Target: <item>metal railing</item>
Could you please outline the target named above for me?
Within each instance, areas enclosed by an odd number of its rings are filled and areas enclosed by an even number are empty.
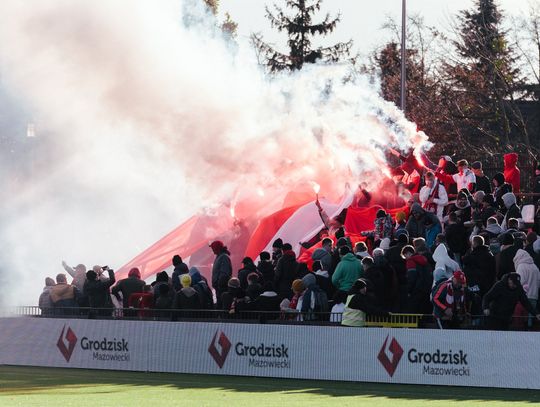
[[[177,309],[129,308],[47,308],[40,309],[36,306],[22,306],[13,308],[0,310],[0,316],[5,317],[62,318],[95,319],[137,320],[146,321],[163,321],[218,322],[229,322],[255,324],[295,324],[325,326],[341,326],[342,313],[322,312],[270,311],[240,311],[234,312],[219,310],[181,310]],[[432,314],[410,314],[392,313],[387,316],[366,315],[365,327],[408,328],[440,328],[440,324]],[[467,315],[457,319],[441,322],[445,327],[456,329],[485,329],[487,325],[485,315]],[[510,325],[511,330],[533,330],[528,327],[529,316],[514,316]],[[533,326],[535,331],[537,327]]]

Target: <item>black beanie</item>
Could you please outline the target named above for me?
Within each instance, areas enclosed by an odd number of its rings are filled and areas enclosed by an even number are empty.
[[[339,248],[344,246],[348,246],[348,240],[344,237],[342,237],[338,239],[337,243],[337,247]]]
[[[401,233],[400,235],[399,233],[398,239],[397,239],[399,243],[409,244],[409,238],[408,233]]]
[[[281,249],[283,246],[283,242],[281,238],[279,238],[275,240],[272,245],[272,248],[277,248]]]
[[[492,179],[497,181],[499,187],[500,186],[505,182],[505,179],[504,174],[499,172],[494,175]]]
[[[261,261],[266,260],[270,260],[271,257],[269,252],[268,252],[265,251],[261,252],[259,256]]]
[[[502,237],[502,241],[501,244],[504,245],[513,245],[515,240],[513,234],[511,233],[504,233]]]
[[[91,281],[95,281],[97,278],[97,274],[93,270],[89,270],[86,272],[86,276],[87,280]]]

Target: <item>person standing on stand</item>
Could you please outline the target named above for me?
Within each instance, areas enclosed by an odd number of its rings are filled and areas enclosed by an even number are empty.
[[[230,257],[230,253],[227,248],[221,241],[214,241],[209,245],[216,257],[213,264],[212,271],[212,286],[215,290],[217,306],[217,309],[221,309],[221,298],[223,293],[227,291],[229,279],[232,277],[232,265]]]

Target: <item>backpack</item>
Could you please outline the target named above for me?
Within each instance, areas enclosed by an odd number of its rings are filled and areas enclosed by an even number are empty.
[[[198,283],[193,285],[193,287],[196,291],[200,301],[202,310],[203,309],[213,309],[214,307],[212,295],[208,288],[205,284],[198,284]]]
[[[322,315],[319,313],[328,313],[329,311],[328,297],[325,291],[319,288],[311,290],[311,303],[306,314],[304,316],[304,321],[323,320],[328,320],[328,315]]]

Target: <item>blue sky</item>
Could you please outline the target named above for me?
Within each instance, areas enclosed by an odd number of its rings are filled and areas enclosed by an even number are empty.
[[[325,0],[319,17],[323,18],[327,11],[334,15],[340,11],[343,19],[328,40],[328,44],[353,38],[355,45],[355,49],[365,56],[378,45],[383,43],[389,35],[380,28],[388,15],[400,20],[402,0]],[[279,33],[271,29],[269,22],[265,17],[264,6],[275,4],[281,6],[285,5],[285,0],[220,0],[220,12],[228,11],[239,26],[239,35],[243,37],[248,36],[252,32],[261,32],[267,40],[280,46],[285,46],[284,33]],[[407,0],[407,8],[410,13],[419,13],[424,17],[426,24],[441,28],[443,31],[450,28],[451,17],[460,10],[471,8],[474,4],[473,0]],[[527,13],[531,1],[540,5],[540,0],[498,0],[501,10],[509,17]]]

